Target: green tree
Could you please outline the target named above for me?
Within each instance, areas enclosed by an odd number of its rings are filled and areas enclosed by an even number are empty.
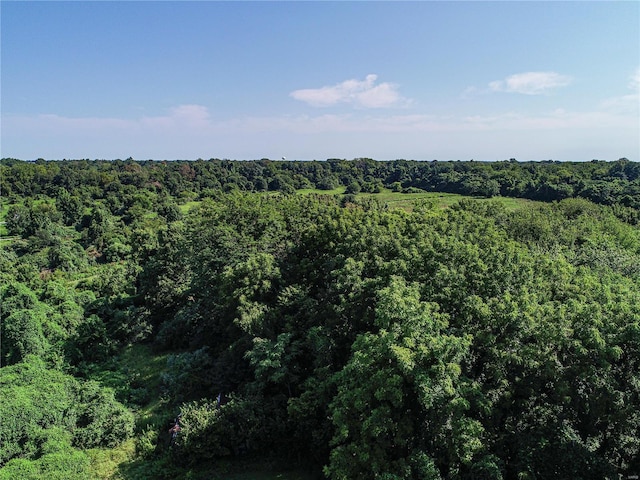
[[[39,357],[44,357],[49,348],[48,342],[44,335],[42,326],[46,321],[46,313],[41,309],[36,310],[18,310],[3,318],[2,330],[3,346],[3,364],[11,364],[19,362],[25,359],[27,355],[35,355]]]
[[[116,230],[116,220],[113,216],[103,205],[96,204],[88,218],[88,226],[83,232],[86,246],[93,246],[101,254],[108,245]]]
[[[376,326],[380,331],[360,334],[352,346],[352,357],[337,377],[338,392],[330,407],[335,427],[330,462],[324,471],[332,478],[342,479],[371,478],[436,478],[455,473],[461,464],[471,462],[475,454],[482,446],[479,436],[482,431],[480,424],[464,416],[465,404],[458,390],[461,361],[469,347],[470,339],[446,334],[447,316],[437,313],[437,306],[421,301],[417,285],[407,285],[400,279],[394,277],[389,287],[380,291],[376,311]]]
[[[61,212],[63,221],[66,225],[71,226],[76,224],[81,220],[83,211],[83,205],[81,200],[76,196],[72,196],[66,189],[62,188],[58,192],[56,200],[56,207]]]
[[[9,233],[13,235],[18,235],[23,237],[27,237],[33,234],[35,231],[33,227],[30,211],[28,207],[21,205],[11,205],[8,209],[6,217],[6,227]]]
[[[50,312],[47,305],[39,301],[35,293],[22,283],[12,282],[0,289],[0,298],[2,298],[2,311],[0,312],[2,341],[2,363],[17,363],[25,359],[27,355],[35,355],[43,358],[49,349],[49,344],[45,336],[44,327],[48,323],[47,318]]]

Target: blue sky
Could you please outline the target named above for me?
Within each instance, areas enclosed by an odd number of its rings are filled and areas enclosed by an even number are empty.
[[[627,158],[640,161],[640,2],[392,1],[325,2],[103,1],[38,2],[0,1],[2,46],[1,69],[2,156],[29,159],[93,158],[177,159],[216,158],[249,159],[268,158],[311,159],[371,157],[375,159],[578,160]]]

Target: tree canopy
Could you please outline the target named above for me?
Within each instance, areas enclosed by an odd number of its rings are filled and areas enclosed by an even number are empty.
[[[116,449],[132,435],[149,478],[168,478],[205,469],[222,459],[267,458],[284,465],[312,464],[317,474],[330,479],[612,479],[640,472],[640,243],[637,165],[628,161],[569,164],[550,162],[377,162],[367,159],[316,162],[235,162],[218,160],[189,162],[75,161],[32,163],[4,159],[1,165],[7,235],[0,249],[2,342],[0,478],[86,478],[91,476],[90,449]],[[375,190],[413,189],[467,194],[449,207],[427,201],[402,209],[375,199]],[[166,446],[167,420],[182,412],[178,442]],[[499,199],[486,199],[501,194],[541,200],[509,208]],[[136,364],[125,353],[135,345],[150,353]],[[345,194],[323,193],[322,187],[346,186]],[[315,186],[315,194],[295,193]]]

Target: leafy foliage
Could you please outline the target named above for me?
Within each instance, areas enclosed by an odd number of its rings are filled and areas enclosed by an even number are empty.
[[[3,393],[0,403],[0,414],[3,419],[0,433],[3,440],[0,450],[0,466],[13,458],[37,459],[61,448],[68,450],[72,447],[115,446],[132,435],[133,415],[113,399],[113,392],[91,382],[81,382],[59,371],[48,369],[40,359],[34,356],[27,356],[25,362],[0,369],[0,383]]]
[[[137,409],[139,458],[154,476],[177,475],[176,458],[194,469],[225,457],[265,456],[285,463],[310,462],[329,478],[523,479],[610,478],[640,472],[640,237],[638,208],[640,169],[629,161],[573,163],[548,162],[376,162],[369,159],[292,162],[255,161],[138,162],[128,161],[1,162],[3,189],[11,198],[6,227],[16,237],[0,249],[2,353],[0,412],[3,416],[0,478],[89,478],[89,448],[114,448],[134,433],[134,417],[116,398]],[[426,201],[403,211],[375,198],[385,186],[399,192],[443,191],[490,198],[499,194],[542,200],[507,209],[500,201],[467,199],[445,208]],[[167,358],[151,380],[121,362],[121,354],[131,344]],[[167,419],[181,412],[182,429],[176,441],[166,449]],[[330,188],[347,187],[347,195],[293,194],[297,188]]]

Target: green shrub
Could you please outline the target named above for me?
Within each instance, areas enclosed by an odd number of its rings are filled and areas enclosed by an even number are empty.
[[[62,372],[46,368],[44,361],[30,354],[23,362],[0,369],[0,388],[4,394],[0,398],[0,416],[3,420],[0,426],[0,465],[14,458],[36,459],[72,446],[84,448],[98,446],[113,447],[132,436],[134,425],[133,415],[115,400],[113,391],[100,386],[97,382],[82,382]]]

